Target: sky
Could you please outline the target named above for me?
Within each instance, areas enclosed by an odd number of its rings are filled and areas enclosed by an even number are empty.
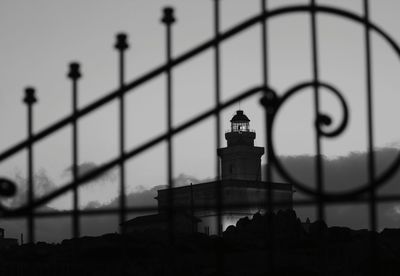
[[[0,127],[4,130],[0,142],[0,152],[26,138],[26,108],[22,103],[24,87],[32,86],[37,89],[38,102],[34,108],[34,132],[38,131],[71,113],[71,85],[66,76],[69,62],[77,61],[81,62],[83,77],[79,84],[79,106],[83,107],[117,87],[117,53],[113,48],[116,33],[125,32],[129,37],[130,48],[127,54],[127,81],[132,80],[165,62],[165,40],[164,27],[160,22],[162,8],[166,6],[174,6],[177,21],[173,27],[173,57],[180,54],[213,36],[212,10],[213,0],[162,1],[126,0],[49,1],[1,0],[0,5],[0,103]],[[337,87],[343,94],[351,110],[349,125],[340,137],[323,141],[323,154],[332,159],[366,150],[365,68],[362,26],[338,17],[318,15],[318,25],[320,73],[321,79]],[[309,15],[298,14],[269,19],[269,66],[270,86],[280,95],[298,83],[311,80],[312,73],[311,60]],[[393,119],[400,115],[398,110],[400,79],[396,76],[400,73],[399,58],[381,37],[373,33],[372,44],[375,138],[377,148],[397,147],[400,141],[400,134]],[[239,93],[262,82],[260,38],[260,26],[256,26],[221,44],[222,99],[226,100]],[[173,70],[173,122],[175,126],[213,106],[213,51],[210,50]],[[166,130],[165,75],[126,94],[126,135],[127,149],[131,149]],[[285,156],[314,155],[312,90],[305,90],[285,105],[279,113],[274,134],[278,154]],[[215,161],[214,120],[210,119],[174,138],[174,176],[187,175],[197,179],[215,178]],[[85,164],[99,165],[118,155],[118,119],[117,101],[79,121],[79,162]],[[56,188],[71,180],[67,170],[71,165],[71,128],[67,128],[35,145],[35,169],[44,171]],[[136,192],[166,183],[166,148],[164,143],[126,162],[128,192]],[[391,35],[396,42],[400,40],[398,13],[400,4],[397,0],[371,1],[371,20]],[[222,0],[221,5],[221,31],[226,30],[260,11],[260,1]],[[81,206],[85,207],[90,202],[111,203],[118,193],[118,179],[100,181],[81,189]],[[264,147],[263,112],[258,95],[240,103],[241,107],[249,117],[251,126],[257,133],[256,144]],[[1,163],[0,174],[12,177],[26,174],[26,151]],[[338,100],[322,91],[322,109],[333,117],[334,126],[340,121],[342,114]],[[342,8],[362,15],[362,0],[318,0],[318,4]],[[294,4],[306,4],[310,1],[270,0],[267,5],[272,9]],[[71,208],[71,199],[68,195],[50,203],[51,207],[59,209]],[[222,113],[223,133],[229,126],[229,120],[239,106],[233,106]]]

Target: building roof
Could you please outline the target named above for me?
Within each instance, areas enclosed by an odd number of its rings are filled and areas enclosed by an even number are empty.
[[[274,182],[257,181],[245,180],[230,179],[226,180],[220,180],[221,186],[223,188],[252,188],[263,189],[267,190],[269,186],[274,190],[283,191],[288,191],[293,192],[292,185],[293,184]],[[218,184],[218,181],[213,181],[211,182],[201,183],[197,184],[193,184],[191,188],[206,188],[214,186]],[[187,186],[174,187],[173,190],[186,189],[190,189],[191,185],[185,185]],[[168,190],[168,188],[163,189],[159,189],[158,192],[164,192]]]
[[[127,226],[128,225],[137,225],[141,224],[158,223],[168,222],[169,218],[168,213],[158,213],[160,214],[155,214],[149,215],[139,216],[121,223],[121,225]],[[190,219],[196,222],[202,221],[198,218],[185,213],[177,213],[179,214],[175,214],[175,217],[185,218]]]
[[[234,123],[235,122],[250,122],[249,118],[244,114],[243,110],[237,110],[235,115],[234,115],[230,121],[230,122]]]

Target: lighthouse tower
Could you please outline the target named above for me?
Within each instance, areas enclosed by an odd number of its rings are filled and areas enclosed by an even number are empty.
[[[254,146],[254,141],[256,137],[256,133],[249,128],[249,119],[242,110],[238,110],[231,120],[231,129],[225,134],[225,138],[227,141],[227,147],[218,149],[217,153],[221,161],[221,174],[222,180],[238,180],[261,181],[261,158],[264,153],[264,148]]]

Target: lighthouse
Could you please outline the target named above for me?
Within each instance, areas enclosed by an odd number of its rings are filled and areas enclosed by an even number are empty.
[[[250,129],[250,120],[244,113],[242,110],[238,110],[231,120],[231,127],[229,131],[225,133],[225,138],[227,142],[227,147],[218,149],[217,153],[220,158],[222,180],[227,180],[229,179],[236,180],[261,181],[261,158],[264,153],[264,148],[254,146],[254,141],[256,137],[256,132]]]
[[[262,213],[266,211],[268,189],[270,189],[274,203],[280,203],[273,210],[292,208],[292,196],[293,192],[292,185],[288,183],[266,182],[261,180],[261,159],[264,153],[264,148],[255,146],[256,132],[250,129],[250,120],[243,110],[237,110],[230,121],[230,129],[225,133],[226,147],[216,149],[220,160],[221,178],[213,181],[158,190],[156,199],[158,203],[158,214],[139,217],[125,223],[126,231],[145,231],[156,228],[160,230],[168,230],[168,213],[172,211],[174,215],[174,231],[181,232],[200,232],[209,235],[218,235],[230,225],[234,225],[239,219],[247,216],[250,217],[258,212]]]

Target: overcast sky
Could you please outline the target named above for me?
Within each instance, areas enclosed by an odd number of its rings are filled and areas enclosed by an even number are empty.
[[[70,84],[66,78],[68,62],[81,61],[83,77],[79,86],[79,106],[82,107],[117,87],[117,55],[113,48],[116,33],[125,31],[129,36],[130,49],[127,53],[127,80],[132,80],[165,61],[164,27],[160,22],[162,8],[168,5],[175,7],[177,21],[173,28],[173,55],[175,56],[213,36],[212,9],[213,0],[159,1],[135,0],[49,1],[0,0],[0,102],[0,125],[3,130],[0,145],[1,151],[26,137],[26,110],[21,101],[25,86],[34,86],[37,90],[39,102],[35,105],[35,132],[71,113],[71,97]],[[323,141],[323,153],[329,157],[343,156],[351,152],[366,150],[365,71],[364,65],[363,28],[355,23],[337,17],[318,15],[318,25],[321,79],[335,86],[343,93],[351,110],[349,127],[338,139]],[[310,18],[306,13],[270,19],[269,24],[270,85],[280,94],[300,82],[311,80]],[[400,59],[380,36],[372,35],[375,115],[375,138],[378,147],[399,145],[400,135],[394,118],[399,118]],[[250,87],[261,84],[261,68],[260,27],[256,26],[222,44],[222,99],[226,100]],[[174,105],[173,118],[175,126],[213,105],[213,51],[211,50],[174,70],[173,101]],[[163,76],[129,93],[126,98],[127,149],[131,148],[165,131],[165,78]],[[280,112],[275,131],[277,152],[282,155],[314,154],[311,89],[292,99]],[[211,119],[175,138],[175,177],[183,173],[201,179],[214,177],[215,158],[214,123]],[[80,162],[102,163],[118,155],[117,101],[80,121]],[[35,167],[44,169],[57,186],[68,181],[69,177],[65,172],[71,164],[71,129],[66,128],[35,146]],[[165,143],[127,162],[127,181],[130,192],[166,183]],[[396,41],[400,41],[399,20],[400,3],[396,0],[371,0],[371,19],[386,30]],[[221,5],[222,31],[260,12],[260,1],[222,0]],[[259,95],[241,103],[241,107],[251,120],[251,128],[257,131],[256,145],[264,146],[263,111],[259,104]],[[111,201],[117,194],[117,180],[110,184],[86,189],[82,195],[82,204],[95,200],[102,202]],[[0,174],[9,175],[26,171],[25,152],[0,164]],[[333,116],[334,123],[339,121],[342,115],[338,101],[322,91],[322,109]],[[362,15],[362,1],[335,0],[321,1],[317,3],[340,7]],[[270,9],[292,4],[304,4],[310,1],[268,0]],[[229,128],[229,120],[238,106],[223,111],[223,131]],[[59,208],[69,208],[71,200],[65,198],[52,205]]]

